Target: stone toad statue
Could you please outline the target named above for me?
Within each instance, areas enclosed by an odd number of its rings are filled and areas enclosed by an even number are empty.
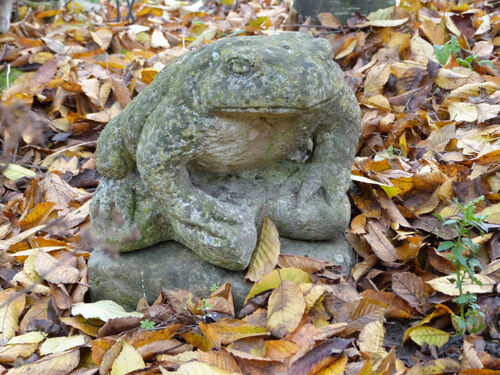
[[[333,60],[329,42],[302,33],[286,32],[278,35],[226,38],[187,53],[164,68],[150,85],[105,127],[98,141],[97,154],[98,169],[102,178],[92,202],[91,221],[96,232],[122,251],[137,250],[168,239],[178,241],[212,264],[231,270],[241,270],[247,266],[256,244],[258,227],[266,215],[276,224],[281,236],[303,240],[326,240],[342,236],[350,215],[350,206],[346,194],[360,126],[360,111],[356,99],[344,80],[342,72]]]

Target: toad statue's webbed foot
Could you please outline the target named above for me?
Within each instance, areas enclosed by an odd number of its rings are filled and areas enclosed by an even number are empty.
[[[212,264],[228,269],[241,270],[247,267],[256,244],[257,236],[255,225],[255,216],[251,211],[234,205],[219,201],[209,196],[194,196],[182,200],[172,207],[170,214],[172,226],[177,240],[193,250],[199,255]]]
[[[121,252],[125,252],[143,248],[159,242],[172,239],[170,221],[158,210],[158,206],[151,197],[136,171],[123,178],[118,180],[102,178],[99,187],[92,201],[90,213],[92,225],[99,241],[103,241],[105,246],[109,246]]]
[[[330,166],[318,162],[294,163],[283,161],[273,168],[282,168],[287,171],[283,176],[277,196],[269,200],[264,210],[278,228],[280,235],[295,239],[316,241],[321,240],[328,240],[336,238],[342,233],[349,221],[350,213],[350,205],[345,192],[345,184],[346,176],[337,171],[329,170]],[[293,173],[288,172],[294,169]]]

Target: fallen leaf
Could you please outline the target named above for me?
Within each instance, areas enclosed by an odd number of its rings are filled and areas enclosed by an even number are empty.
[[[449,334],[441,330],[437,329],[433,327],[423,326],[419,326],[412,330],[409,335],[412,340],[419,345],[422,346],[423,343],[427,343],[429,345],[436,345],[438,348],[444,345],[449,339]]]
[[[394,292],[409,303],[413,307],[421,310],[422,306],[426,303],[427,297],[425,289],[425,285],[423,281],[419,277],[414,274],[410,272],[402,272],[393,274],[392,279],[392,288]]]
[[[285,280],[292,281],[298,284],[306,282],[306,283],[311,282],[310,275],[302,270],[297,268],[284,268],[279,271],[275,270],[265,276],[253,285],[246,298],[245,303],[251,298],[265,291],[275,288],[281,284],[281,280]]]
[[[75,336],[61,337],[55,337],[46,339],[44,343],[40,347],[40,355],[44,356],[50,354],[62,352],[75,347],[81,346],[87,343],[87,337],[83,335],[73,335]]]
[[[26,301],[26,297],[24,293],[16,291],[15,289],[0,290],[0,344],[5,345],[8,341],[14,337],[19,328],[18,323],[19,317],[25,306]]]
[[[78,349],[76,349],[60,353],[56,353],[42,358],[30,363],[8,370],[6,374],[12,375],[48,374],[53,375],[66,375],[76,368],[80,360],[80,354]]]
[[[110,375],[124,375],[135,370],[140,369],[146,367],[143,359],[139,352],[130,345],[128,343],[124,342],[120,353],[113,362],[111,370]]]
[[[63,283],[70,284],[78,282],[79,277],[79,273],[78,269],[62,262],[61,262],[52,256],[42,251],[38,251],[35,256],[35,271],[45,280],[55,284]]]
[[[359,349],[362,353],[366,353],[375,355],[379,356],[387,354],[383,347],[384,338],[385,334],[385,330],[383,326],[382,321],[372,321],[363,327],[359,335],[358,341]]]
[[[270,295],[268,303],[268,314],[266,326],[274,336],[281,338],[295,330],[300,322],[305,311],[306,305],[302,292],[298,285],[291,281],[283,280],[282,284],[275,289]]]
[[[222,344],[226,345],[243,338],[267,335],[269,334],[268,328],[256,326],[241,320],[235,319],[223,319],[219,321],[207,325],[214,329],[217,334],[220,338]]]
[[[266,340],[265,343],[266,356],[272,360],[281,361],[281,362],[293,356],[299,349],[298,345],[290,341],[286,340]]]
[[[263,221],[262,226],[257,243],[256,248],[252,254],[245,279],[255,282],[259,280],[273,270],[277,264],[280,253],[279,233],[276,227],[269,218],[265,217]]]
[[[473,282],[470,278],[467,278],[463,281],[462,288],[463,293],[467,293],[469,292],[474,294],[479,293],[489,293],[493,291],[493,288],[496,284],[494,280],[489,277],[485,275],[479,274],[475,274],[475,278],[477,278],[483,285],[478,285]],[[437,278],[433,279],[427,282],[433,289],[437,291],[445,294],[451,296],[459,296],[460,294],[456,285],[449,280],[453,278],[452,276],[444,276]]]
[[[137,312],[126,312],[123,307],[122,307],[115,302],[110,300],[101,300],[94,303],[78,303],[73,305],[71,312],[73,316],[80,315],[87,319],[98,318],[105,322],[111,319],[125,317],[137,317],[141,318],[144,314]]]

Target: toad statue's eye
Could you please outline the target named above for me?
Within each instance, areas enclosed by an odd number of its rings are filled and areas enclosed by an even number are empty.
[[[251,63],[247,60],[240,58],[234,58],[229,61],[230,68],[234,73],[241,74],[241,75],[249,73],[251,70]]]

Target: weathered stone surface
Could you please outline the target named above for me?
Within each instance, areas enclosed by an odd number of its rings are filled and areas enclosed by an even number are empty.
[[[301,16],[306,17],[310,16],[315,17],[317,14],[325,12],[332,13],[338,18],[341,23],[345,23],[348,18],[355,12],[358,12],[363,15],[367,15],[373,11],[395,5],[395,0],[317,0],[294,0],[294,7]]]
[[[234,302],[237,308],[241,307],[246,296],[252,284],[244,282],[244,272],[226,270],[212,265],[182,245],[173,241],[169,241],[135,252],[122,253],[116,261],[111,260],[102,250],[96,250],[92,253],[88,263],[91,282],[91,296],[92,300],[111,299],[130,309],[135,309],[139,298],[146,297],[151,304],[156,299],[162,288],[173,289],[180,288],[188,290],[202,299],[210,294],[209,289],[215,283],[219,285],[229,281],[232,285]],[[308,242],[292,240],[281,238],[282,254],[306,255],[340,264],[348,271],[354,263],[354,253],[343,238],[333,241]]]
[[[346,193],[360,125],[360,111],[356,99],[344,80],[341,69],[333,62],[331,47],[326,40],[314,38],[307,34],[289,32],[271,36],[226,38],[185,54],[167,66],[146,89],[106,126],[98,141],[97,160],[102,179],[92,202],[91,220],[96,233],[123,252],[140,249],[162,241],[173,240],[181,243],[212,264],[231,270],[246,269],[256,243],[257,231],[264,216],[268,216],[276,225],[281,235],[298,240],[334,240],[342,234],[349,220],[350,208]]]

